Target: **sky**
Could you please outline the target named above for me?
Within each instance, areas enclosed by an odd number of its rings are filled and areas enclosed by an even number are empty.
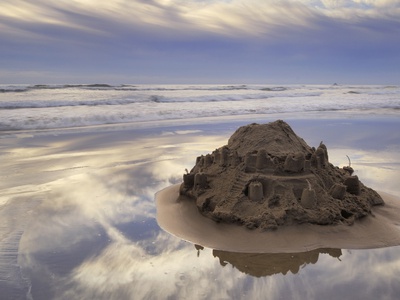
[[[400,0],[181,0],[26,0],[0,0],[0,84],[25,83],[138,83],[163,84],[274,83],[289,84],[293,83],[312,84],[400,84]]]

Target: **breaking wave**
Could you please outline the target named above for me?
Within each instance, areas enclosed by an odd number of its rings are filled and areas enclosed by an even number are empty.
[[[148,121],[227,116],[261,114],[294,113],[338,111],[373,113],[378,111],[393,114],[400,114],[400,86],[374,86],[302,85],[275,86],[269,85],[127,85],[87,84],[85,85],[0,85],[0,130],[40,129],[63,128]]]

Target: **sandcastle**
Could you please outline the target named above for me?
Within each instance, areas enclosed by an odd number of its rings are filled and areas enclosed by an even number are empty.
[[[195,166],[183,176],[183,182],[180,187],[179,194],[195,202],[200,212],[205,216],[219,222],[240,224],[250,229],[259,228],[266,230],[276,229],[280,226],[307,223],[322,225],[333,225],[342,223],[350,225],[358,219],[369,216],[372,206],[385,204],[378,193],[364,185],[353,172],[350,166],[342,168],[333,166],[329,161],[327,147],[321,142],[316,149],[307,145],[305,141],[296,135],[288,124],[280,120],[268,124],[252,124],[241,127],[230,137],[228,144],[208,154],[197,157]]]

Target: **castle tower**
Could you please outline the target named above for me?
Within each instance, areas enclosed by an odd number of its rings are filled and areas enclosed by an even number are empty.
[[[305,157],[303,153],[299,152],[287,156],[284,165],[284,171],[294,173],[299,173],[304,171],[305,163]]]
[[[343,200],[345,196],[346,191],[346,187],[345,185],[336,183],[330,188],[329,192],[332,197],[336,199]]]
[[[346,187],[347,192],[348,192],[354,195],[359,195],[360,193],[360,183],[357,175],[354,176],[350,176],[345,179],[344,184]]]
[[[220,163],[219,161],[220,166],[227,166],[229,162],[229,152],[228,148],[224,147],[220,150],[221,157],[220,155]]]
[[[261,182],[258,181],[254,181],[250,183],[248,187],[248,196],[251,201],[260,202],[261,202],[264,196],[263,193],[263,186]]]
[[[194,177],[194,187],[200,189],[205,189],[207,186],[207,177],[205,173],[199,172],[200,173],[196,173]]]
[[[245,158],[245,172],[249,173],[257,171],[256,170],[256,165],[257,155],[254,154],[250,152],[247,152]]]
[[[303,190],[301,198],[301,204],[304,208],[309,209],[315,208],[315,207],[317,203],[317,199],[315,190],[307,188]]]
[[[204,159],[204,166],[207,167],[211,165],[212,165],[213,161],[212,156],[213,155],[207,154]]]

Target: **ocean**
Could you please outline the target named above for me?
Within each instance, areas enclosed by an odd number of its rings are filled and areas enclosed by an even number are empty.
[[[400,160],[400,86],[300,85],[121,85],[90,84],[86,85],[0,85],[0,300],[17,299],[228,299],[397,299],[400,294],[400,246],[372,249],[315,248],[307,244],[303,253],[245,253],[208,248],[185,241],[161,229],[156,220],[155,194],[166,187],[182,182],[182,175],[195,164],[196,158],[226,144],[233,132],[240,126],[255,122],[262,123],[283,119],[311,146],[318,146],[322,139],[329,149],[329,161],[336,166],[350,165],[362,182],[371,188],[399,196]]]
[[[262,85],[124,85],[89,84],[85,85],[0,85],[0,130],[28,130],[82,127],[98,125],[131,123],[152,121],[169,120],[197,119],[209,117],[241,116],[249,119],[252,115],[268,115],[284,113],[292,113],[300,115],[306,113],[315,113],[340,112],[345,116],[356,114],[400,115],[400,86],[368,85]]]

